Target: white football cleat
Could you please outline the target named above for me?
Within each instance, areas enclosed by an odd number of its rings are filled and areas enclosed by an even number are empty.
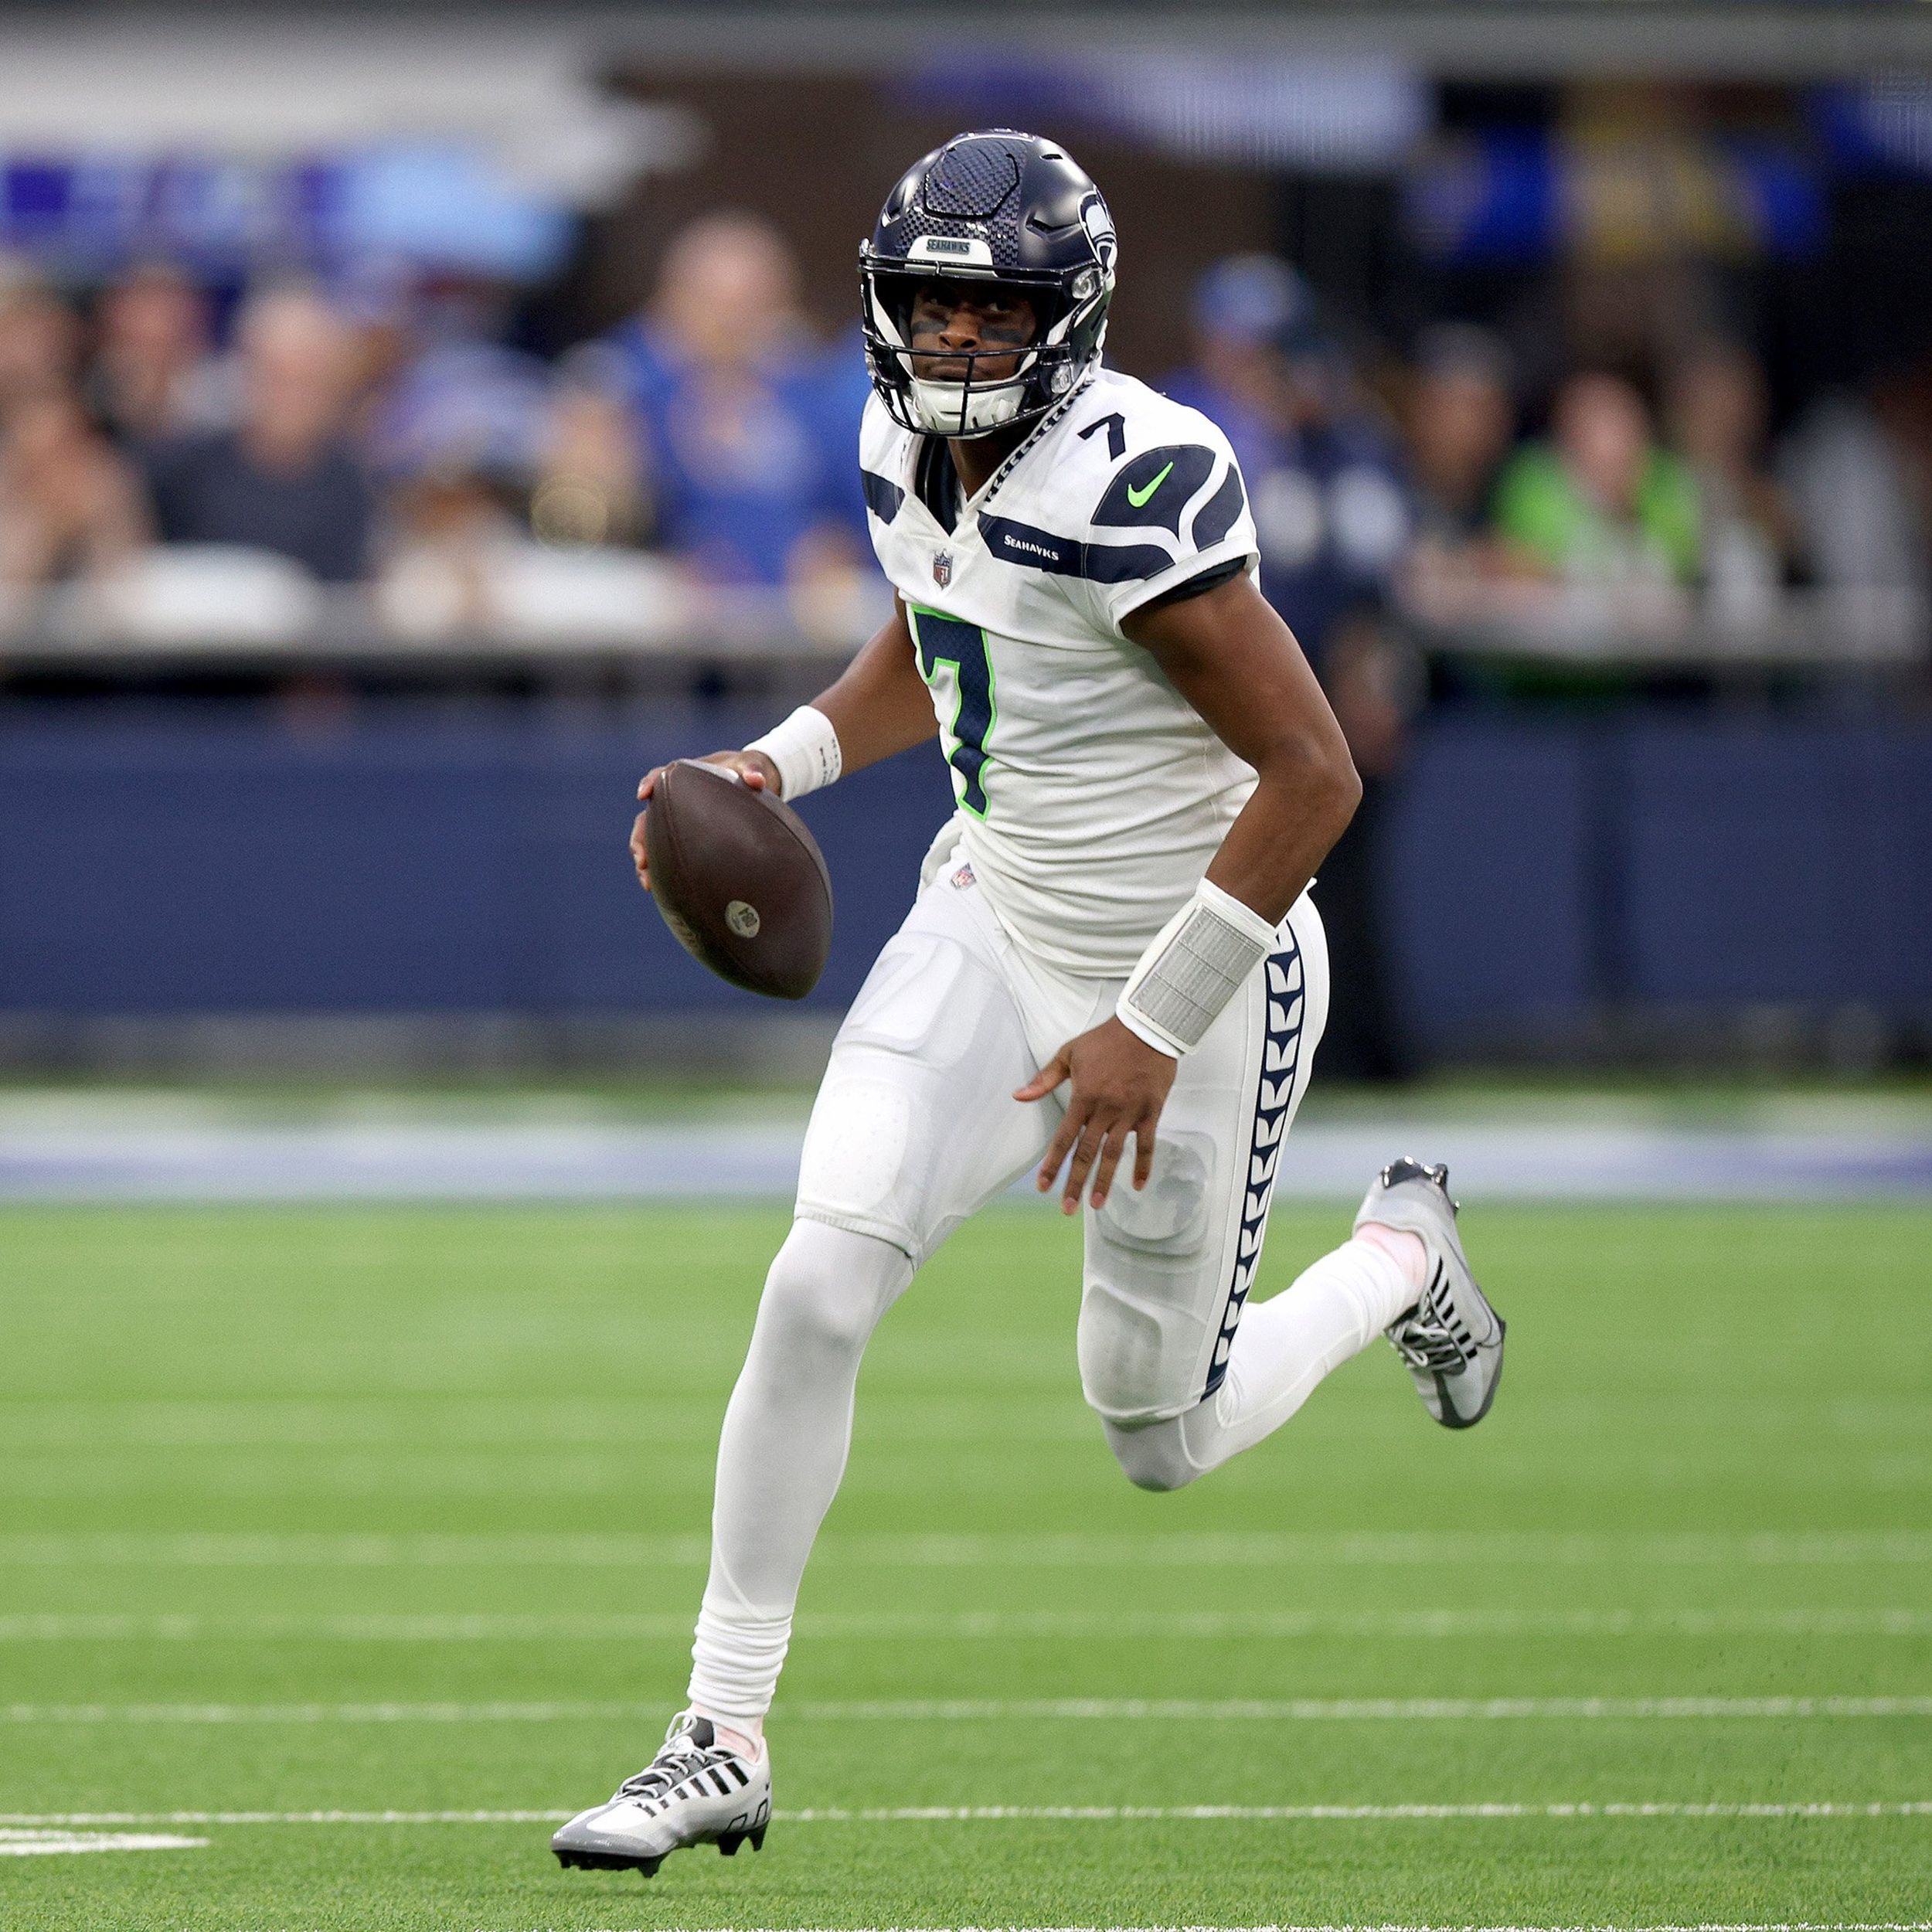
[[[580,1814],[554,1834],[551,1845],[563,1866],[594,1869],[637,1869],[647,1877],[655,1875],[665,1857],[678,1849],[716,1842],[724,1856],[732,1856],[748,1838],[754,1850],[762,1848],[771,1811],[769,1753],[754,1761],[719,1743],[712,1722],[687,1709],[672,1719],[662,1748],[649,1766],[624,1782],[609,1801]]]
[[[1455,1430],[1472,1427],[1489,1411],[1501,1376],[1506,1325],[1477,1285],[1461,1247],[1456,1222],[1457,1205],[1448,1196],[1447,1168],[1403,1158],[1385,1168],[1365,1199],[1354,1226],[1371,1223],[1415,1234],[1423,1242],[1430,1274],[1417,1302],[1385,1332],[1406,1365],[1424,1404],[1437,1422]]]

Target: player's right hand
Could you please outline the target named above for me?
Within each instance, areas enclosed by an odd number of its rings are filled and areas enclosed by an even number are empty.
[[[1048,1192],[1063,1163],[1070,1161],[1061,1203],[1064,1214],[1076,1213],[1091,1172],[1090,1205],[1096,1211],[1104,1206],[1118,1162],[1131,1137],[1136,1145],[1131,1185],[1142,1190],[1151,1179],[1158,1118],[1175,1077],[1178,1060],[1146,1043],[1114,1016],[1066,1043],[1034,1077],[1014,1093],[1015,1100],[1038,1103],[1066,1083],[1072,1087],[1065,1111],[1036,1175],[1036,1187]]]
[[[780,776],[774,762],[763,752],[734,750],[715,752],[695,761],[718,765],[731,772],[752,790],[770,789],[775,797],[781,794]],[[650,888],[645,832],[647,813],[641,812],[635,818],[630,838],[630,849],[639,881],[647,892]],[[639,783],[636,798],[647,806],[665,767],[658,766],[648,773]]]

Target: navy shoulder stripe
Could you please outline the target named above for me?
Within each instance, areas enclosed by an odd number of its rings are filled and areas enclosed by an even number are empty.
[[[1245,505],[1245,493],[1237,464],[1230,463],[1226,479],[1211,498],[1197,512],[1190,527],[1190,540],[1197,550],[1206,551],[1220,542],[1238,519]]]
[[[1094,515],[1094,524],[1123,527],[1163,527],[1178,537],[1185,508],[1210,476],[1216,461],[1213,451],[1202,445],[1171,445],[1147,451],[1131,458],[1114,476]]]
[[[862,467],[861,474],[866,502],[869,509],[884,523],[893,522],[903,501],[904,490],[889,480]]]
[[[1150,545],[1097,545],[1059,536],[1022,522],[981,513],[978,525],[990,553],[1001,560],[1051,573],[1111,583],[1149,578],[1168,568],[1174,560],[1165,549]]]
[[[1175,560],[1165,549],[1152,546],[1087,545],[1084,548],[1082,575],[1093,581],[1111,584],[1153,577],[1171,566]]]

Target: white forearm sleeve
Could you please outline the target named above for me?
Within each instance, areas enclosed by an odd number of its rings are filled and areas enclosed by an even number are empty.
[[[778,726],[743,748],[764,753],[772,760],[780,774],[780,796],[788,802],[834,783],[841,775],[843,763],[838,740],[831,719],[812,706],[799,706]]]
[[[1179,911],[1150,944],[1123,989],[1115,1009],[1121,1022],[1147,1043],[1177,1058],[1195,1046],[1272,946],[1276,930],[1260,914],[1204,879],[1192,899]]]

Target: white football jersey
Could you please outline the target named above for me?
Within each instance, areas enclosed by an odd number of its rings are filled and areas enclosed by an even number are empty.
[[[998,919],[1026,950],[1063,971],[1096,978],[1125,977],[1159,928],[1194,890],[1256,779],[1120,627],[1131,613],[1196,577],[1230,563],[1258,567],[1257,536],[1243,485],[1226,437],[1208,418],[1129,377],[1102,368],[1045,417],[947,529],[926,509],[914,483],[924,438],[895,424],[875,396],[868,404],[861,433],[861,461],[873,543],[882,567],[903,598],[950,767],[967,855]]]

